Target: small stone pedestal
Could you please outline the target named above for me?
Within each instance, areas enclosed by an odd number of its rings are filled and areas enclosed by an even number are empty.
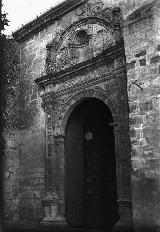
[[[53,193],[54,194],[46,194],[45,198],[43,199],[42,200],[42,205],[44,209],[45,217],[42,219],[41,224],[49,225],[51,224],[57,226],[66,226],[66,223],[65,218],[58,213],[59,206],[58,201],[57,195]]]
[[[119,214],[120,218],[118,222],[115,225],[113,229],[113,232],[133,232],[133,223],[132,206],[132,202],[129,200],[119,200]]]
[[[44,210],[45,216],[42,221],[41,223],[52,223],[55,219],[57,215],[58,211],[58,202],[54,202],[56,201],[52,199],[44,199],[43,198],[42,203]]]

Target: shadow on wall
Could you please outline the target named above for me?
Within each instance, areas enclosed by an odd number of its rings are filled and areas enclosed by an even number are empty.
[[[159,178],[155,175],[157,174],[153,175],[152,170],[148,167],[149,171],[147,169],[134,171],[132,175],[132,182],[133,196],[132,194],[133,200],[133,210],[134,224],[134,228],[136,232],[144,231],[148,231],[155,232],[160,231],[160,206],[159,201],[160,203]],[[147,172],[150,173],[150,177],[146,175]]]

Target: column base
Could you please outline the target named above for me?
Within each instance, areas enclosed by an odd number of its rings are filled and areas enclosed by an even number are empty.
[[[132,205],[131,201],[125,200],[120,200],[118,201],[119,203],[119,214],[120,218],[118,222],[114,226],[112,231],[115,232],[131,232],[135,231],[133,229],[133,221],[132,208],[131,204]]]
[[[48,225],[63,226],[64,227],[65,226],[66,228],[67,224],[66,221],[64,217],[60,215],[55,216],[57,217],[48,216],[43,218],[43,221],[42,219],[41,224]]]
[[[114,225],[116,226],[114,226],[112,231],[115,232],[134,232],[133,228],[133,224],[131,219],[125,218],[123,219],[119,219],[119,221]]]

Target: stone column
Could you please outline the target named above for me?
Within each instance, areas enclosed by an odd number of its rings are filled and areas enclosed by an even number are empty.
[[[56,167],[56,169],[54,172],[56,176],[56,190],[58,197],[58,214],[56,218],[55,217],[56,223],[58,223],[60,225],[66,225],[65,214],[65,206],[64,189],[64,152],[64,138],[66,138],[62,135],[56,135],[58,136],[54,136],[54,149],[56,160],[56,165],[53,167]],[[55,176],[53,176],[53,182],[54,182]],[[52,184],[54,185],[54,183]]]
[[[53,135],[53,113],[52,104],[46,104],[45,102],[44,106],[46,127],[46,139],[45,143],[46,143],[45,163],[45,193],[42,200],[42,204],[44,211],[45,216],[42,221],[41,223],[45,224],[49,224],[54,223],[55,219],[57,215],[58,209],[58,198],[57,194],[55,190],[55,186],[53,184],[53,174],[55,162],[54,146]]]
[[[129,141],[127,137],[128,135],[128,131],[126,130],[123,131],[119,129],[119,127],[118,123],[112,123],[114,124],[110,125],[114,127],[115,141],[116,161],[117,182],[118,199],[117,202],[118,204],[119,220],[115,225],[113,229],[114,232],[133,231],[133,222],[132,205],[131,184],[130,165],[131,161],[129,151],[129,144],[126,144],[126,150],[121,149],[121,144],[120,139],[121,135],[119,134],[123,133],[126,137],[126,143],[130,142]]]

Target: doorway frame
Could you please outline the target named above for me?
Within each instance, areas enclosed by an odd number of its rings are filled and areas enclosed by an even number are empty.
[[[115,136],[114,129],[113,129],[115,124],[113,123],[113,119],[112,114],[106,103],[105,105],[103,101],[98,99],[99,98],[91,97],[86,97],[88,98],[84,98],[79,101],[78,105],[76,105],[76,106],[71,112],[67,121],[67,124],[65,128],[65,132],[64,143],[65,143],[64,150],[65,160],[66,158],[66,148],[68,145],[67,138],[66,133],[67,135],[67,129],[69,121],[70,115],[71,117],[73,113],[74,115],[74,112],[77,108],[78,107],[89,100],[98,100],[100,101],[96,103],[98,104],[103,104],[103,106],[105,110],[106,115],[105,120],[106,118],[105,122],[108,123],[109,127],[112,127],[112,135],[114,138],[114,143],[113,141],[114,149],[114,158],[116,162],[115,145]],[[64,195],[66,195],[66,191],[68,191],[67,188],[66,182],[67,178],[66,173],[64,173],[65,179],[65,186]],[[110,114],[111,118],[110,119],[112,120],[108,121],[107,120],[107,113]],[[117,179],[115,176],[116,182],[116,195],[118,195],[117,190]],[[116,175],[116,167],[115,165],[113,173],[114,172]],[[67,207],[67,203],[65,199],[65,203]],[[85,229],[85,224],[83,225],[84,227]],[[118,208],[117,206],[117,210],[118,212]],[[85,165],[84,162],[83,165]],[[94,230],[96,228],[95,226]],[[117,203],[117,198],[116,201]],[[85,204],[84,207],[85,209]],[[67,218],[67,213],[66,216]],[[82,153],[81,155],[83,155]],[[67,166],[66,167],[67,169]],[[84,177],[85,179],[85,176]]]
[[[58,166],[57,173],[59,173],[57,182],[58,184],[55,189],[59,197],[59,212],[64,222],[65,216],[65,188],[64,184],[65,166],[65,131],[68,120],[70,115],[77,106],[79,104],[84,101],[88,98],[96,98],[100,100],[106,104],[112,114],[113,122],[111,125],[114,129],[115,143],[116,169],[117,185],[118,201],[117,199],[118,204],[119,220],[114,227],[115,232],[120,229],[125,230],[127,229],[132,230],[132,218],[133,220],[132,211],[132,203],[131,180],[131,164],[130,149],[129,128],[129,124],[128,120],[124,120],[121,116],[120,108],[118,104],[114,99],[109,97],[103,90],[98,89],[88,89],[75,94],[67,101],[63,104],[60,111],[55,119],[54,130],[54,152],[56,157],[58,157]],[[123,139],[123,146],[120,144]],[[125,100],[123,104],[128,104]],[[128,112],[125,113],[128,115]]]

